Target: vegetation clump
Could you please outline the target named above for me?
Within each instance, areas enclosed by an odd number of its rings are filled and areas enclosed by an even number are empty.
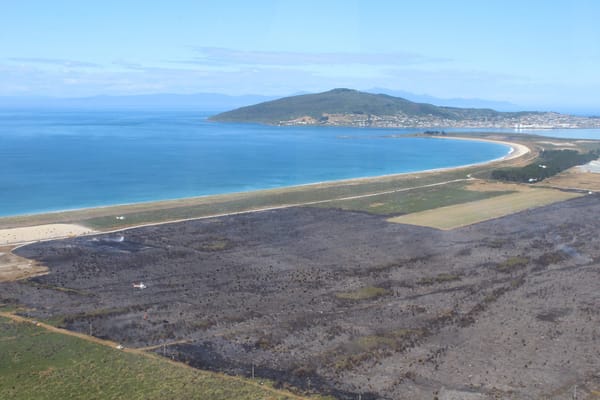
[[[540,155],[536,161],[520,168],[505,168],[492,171],[491,176],[494,179],[506,181],[530,183],[538,182],[555,175],[565,170],[577,165],[582,165],[587,163],[600,157],[600,151],[594,150],[587,153],[580,153],[575,150],[545,150],[540,153]]]
[[[524,268],[529,262],[529,258],[518,256],[514,256],[516,257],[511,257],[496,266],[496,268],[499,272],[508,273]]]
[[[556,252],[551,252],[542,254],[541,256],[536,259],[536,263],[540,264],[542,266],[547,266],[553,264],[557,264],[567,259],[567,257],[565,253],[561,251],[554,251]]]
[[[211,252],[215,251],[219,251],[226,250],[232,247],[231,241],[224,239],[218,238],[220,239],[215,239],[206,241],[198,244],[196,248],[201,251]]]
[[[370,360],[376,360],[388,356],[393,353],[400,352],[415,344],[416,341],[425,336],[427,332],[423,329],[401,328],[396,330],[369,335],[359,337],[347,343],[342,344],[338,350],[341,356],[337,358],[335,365],[335,369],[339,371],[352,369],[361,363]]]

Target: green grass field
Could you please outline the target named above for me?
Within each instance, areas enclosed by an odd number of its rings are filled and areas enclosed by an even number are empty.
[[[475,201],[447,206],[392,218],[387,221],[398,223],[425,226],[441,229],[452,229],[511,214],[528,209],[538,207],[582,196],[578,193],[563,192],[551,189],[533,189],[521,192]]]
[[[377,214],[388,215],[407,214],[436,208],[451,205],[480,200],[507,194],[513,193],[509,191],[472,191],[467,189],[468,182],[455,182],[437,186],[413,189],[411,190],[379,195],[348,200],[332,201],[315,205],[317,207],[334,208],[338,208],[346,210],[361,211]]]
[[[303,397],[272,389],[267,382],[262,386],[256,382],[198,370],[170,362],[157,356],[129,353],[59,333],[53,333],[29,323],[16,322],[0,317],[0,400],[19,399],[128,399],[201,399],[205,400],[258,399],[299,399]]]

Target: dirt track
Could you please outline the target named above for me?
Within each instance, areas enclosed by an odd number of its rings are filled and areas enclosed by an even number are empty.
[[[582,398],[600,387],[600,300],[597,288],[599,272],[600,197],[593,195],[448,232],[385,222],[385,217],[327,209],[295,208],[140,228],[111,234],[34,244],[19,249],[17,254],[47,263],[52,273],[26,281],[0,284],[0,299],[37,308],[30,315],[36,318],[63,318],[67,328],[86,333],[92,321],[96,334],[129,347],[143,347],[186,339],[191,343],[169,346],[168,353],[199,367],[249,375],[254,363],[256,374],[303,387],[332,392],[343,398],[407,398],[542,398],[571,398],[575,383]],[[133,289],[132,283],[145,282],[147,290]]]

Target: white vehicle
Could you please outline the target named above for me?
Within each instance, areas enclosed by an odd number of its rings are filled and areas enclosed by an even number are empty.
[[[138,283],[134,283],[132,284],[133,288],[136,288],[142,290],[148,287],[142,282]]]

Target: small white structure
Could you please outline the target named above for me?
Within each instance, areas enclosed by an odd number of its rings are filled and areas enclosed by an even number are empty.
[[[123,216],[116,216],[115,218],[118,220],[123,220],[126,218]]]

